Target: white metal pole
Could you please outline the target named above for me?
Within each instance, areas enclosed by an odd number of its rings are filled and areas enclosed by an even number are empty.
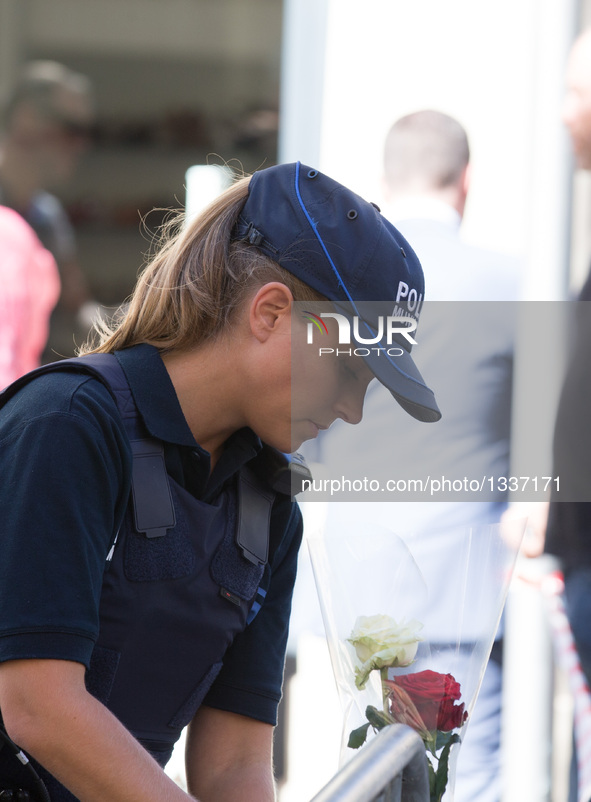
[[[279,163],[301,160],[305,164],[318,167],[319,163],[323,105],[326,43],[327,0],[284,0],[281,89],[280,96]]]

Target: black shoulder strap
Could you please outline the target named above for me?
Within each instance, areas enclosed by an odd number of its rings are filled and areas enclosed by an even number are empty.
[[[271,509],[277,493],[292,497],[302,491],[303,481],[311,479],[311,474],[302,456],[298,454],[286,455],[267,445],[264,445],[258,456],[241,469],[239,484],[239,522],[237,536],[237,543],[246,559],[256,564],[265,564],[268,558]]]
[[[85,363],[86,369],[90,368],[107,384],[114,396],[131,443],[133,459],[132,480],[132,494],[136,529],[150,538],[164,536],[169,528],[174,527],[176,521],[174,508],[165,461],[163,444],[160,440],[147,436],[125,374],[116,357],[111,354],[91,354],[80,359]]]
[[[275,494],[268,483],[264,482],[250,466],[246,465],[240,470],[238,486],[238,523],[236,537],[237,544],[245,558],[256,565],[265,564],[268,560],[271,512]]]
[[[175,514],[165,462],[162,442],[146,434],[125,374],[114,354],[91,354],[83,357],[62,360],[42,366],[20,378],[0,394],[0,407],[28,383],[39,376],[58,371],[86,372],[101,380],[114,397],[131,444],[133,460],[132,473],[132,495],[136,529],[150,538],[165,535],[167,530],[175,525]]]

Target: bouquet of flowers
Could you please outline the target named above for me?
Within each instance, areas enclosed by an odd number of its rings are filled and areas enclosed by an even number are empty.
[[[430,780],[431,802],[452,802],[458,751],[479,690],[501,616],[521,537],[517,536],[510,547],[496,525],[470,529],[460,534],[443,532],[427,544],[420,538],[402,538],[386,528],[374,526],[370,532],[352,533],[341,525],[338,530],[307,538],[334,673],[344,715],[340,763],[347,761],[375,732],[388,725],[401,722],[417,730],[425,745]],[[436,549],[451,550],[455,558],[455,575],[442,574]],[[525,521],[515,521],[512,525],[522,533]]]
[[[419,642],[418,631],[423,626],[415,621],[400,625],[393,619],[386,615],[359,616],[348,641],[354,646],[360,665],[355,668],[355,686],[362,691],[372,671],[379,671],[383,690],[383,709],[379,710],[370,704],[366,709],[367,722],[349,733],[348,747],[357,749],[365,742],[370,726],[377,731],[390,724],[399,723],[410,726],[420,734],[430,758],[428,765],[431,802],[440,802],[447,787],[449,758],[451,747],[460,741],[460,735],[454,731],[462,728],[468,717],[464,702],[458,703],[461,697],[460,685],[451,674],[444,674],[428,669],[413,673],[389,677],[389,669],[395,667],[408,667],[414,660]]]

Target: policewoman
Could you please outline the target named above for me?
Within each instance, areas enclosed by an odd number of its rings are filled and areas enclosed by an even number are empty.
[[[391,311],[402,294],[424,295],[422,269],[410,246],[373,206],[321,173],[298,163],[275,166],[236,182],[195,220],[169,234],[145,269],[120,320],[100,329],[99,344],[77,359],[55,363],[21,379],[0,396],[0,613],[0,787],[6,798],[50,799],[54,802],[159,802],[194,798],[207,802],[267,802],[274,799],[272,740],[281,687],[290,606],[302,526],[290,476],[305,469],[285,457],[338,418],[353,423],[360,421],[367,383],[376,375],[408,413],[427,422],[441,417],[434,398],[411,360],[410,337],[400,336],[400,349],[376,344],[365,356],[339,348],[336,322],[328,320],[322,358],[307,336],[309,321],[297,309],[325,302],[375,333],[372,302],[383,301]],[[161,770],[186,724],[188,796]]]

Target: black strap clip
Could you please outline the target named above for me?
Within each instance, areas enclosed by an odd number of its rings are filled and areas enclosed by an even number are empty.
[[[136,529],[150,538],[166,536],[166,531],[175,525],[175,512],[164,457],[164,450],[161,442],[153,439],[132,440],[133,465],[132,476],[132,492]]]
[[[262,243],[264,239],[264,235],[256,229],[252,223],[249,223],[246,233],[246,239],[250,244],[254,246],[258,246]]]

